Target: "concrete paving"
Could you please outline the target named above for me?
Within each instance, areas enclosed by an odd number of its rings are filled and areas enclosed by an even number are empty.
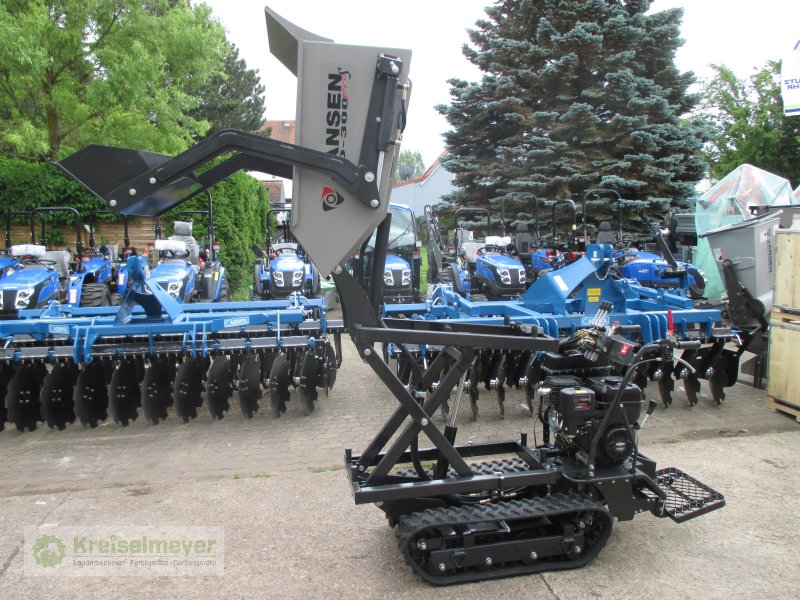
[[[85,597],[194,597],[369,598],[520,597],[543,598],[693,598],[796,597],[800,563],[793,538],[800,529],[800,516],[794,508],[800,483],[800,423],[764,408],[763,393],[741,384],[731,388],[722,407],[703,396],[698,406],[690,408],[679,390],[670,409],[659,407],[642,434],[642,449],[662,466],[675,465],[726,494],[727,507],[682,525],[643,514],[631,523],[618,524],[606,549],[588,566],[579,570],[440,589],[429,587],[406,569],[383,515],[375,506],[354,506],[342,469],[344,447],[362,450],[396,406],[391,397],[346,341],[344,363],[330,396],[320,398],[316,412],[305,418],[297,401],[291,401],[286,416],[273,420],[263,399],[262,413],[247,422],[234,408],[223,421],[214,421],[205,413],[186,426],[173,417],[153,428],[140,420],[125,429],[109,423],[92,430],[73,425],[65,431],[0,432],[0,598]],[[23,526],[44,524],[64,525],[208,525],[225,527],[225,573],[223,577],[72,578],[25,577],[21,552]],[[508,394],[506,419],[500,421],[493,393],[483,392],[479,420],[472,423],[464,406],[459,419],[459,439],[480,441],[513,438],[523,431],[533,432],[533,422],[519,406],[523,400],[519,392]]]

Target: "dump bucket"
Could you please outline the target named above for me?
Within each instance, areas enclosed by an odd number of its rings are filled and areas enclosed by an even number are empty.
[[[773,291],[775,280],[775,237],[782,213],[778,211],[734,224],[726,225],[699,235],[700,238],[707,238],[721,277],[725,281],[723,263],[727,260],[731,261],[739,282],[746,287],[750,294],[762,304],[765,315],[771,310],[773,299]],[[729,299],[740,291],[727,289]]]

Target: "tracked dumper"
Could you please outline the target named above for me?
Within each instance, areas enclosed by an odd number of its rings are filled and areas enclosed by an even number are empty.
[[[652,406],[645,408],[641,389],[631,382],[636,365],[660,361],[664,348],[688,348],[696,342],[669,337],[648,343],[635,343],[621,328],[598,321],[568,338],[549,337],[540,326],[515,323],[492,325],[380,318],[377,311],[389,229],[387,214],[390,175],[405,118],[410,51],[338,45],[299,28],[266,9],[271,49],[298,77],[298,147],[231,131],[218,133],[173,159],[152,162],[107,185],[93,187],[112,209],[125,213],[156,213],[239,169],[260,170],[283,176],[295,175],[294,232],[322,273],[332,272],[342,302],[345,324],[357,350],[399,403],[396,410],[363,453],[345,452],[347,474],[356,503],[380,506],[396,531],[401,554],[417,575],[434,584],[448,584],[579,567],[592,560],[609,540],[614,520],[628,520],[641,511],[684,521],[725,504],[721,495],[675,468],[660,469],[638,450],[638,432]],[[457,444],[454,420],[441,431],[432,418],[453,389],[459,390],[476,352],[481,349],[549,353],[566,356],[579,353],[590,362],[602,358],[625,368],[621,377],[594,377],[582,367],[561,373],[548,392],[540,387],[537,412],[542,418],[542,438],[469,445]],[[389,343],[399,346],[426,344],[443,348],[433,361],[415,369],[411,380],[404,384],[386,363],[375,345]],[[376,252],[370,290],[366,290],[341,266],[377,225]],[[326,114],[347,109],[347,136],[328,131]],[[224,154],[228,157],[200,175],[193,172],[203,162]]]

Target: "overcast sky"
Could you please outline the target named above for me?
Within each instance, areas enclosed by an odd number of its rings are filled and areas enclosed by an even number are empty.
[[[487,0],[406,0],[402,2],[381,0],[206,0],[228,32],[228,39],[238,46],[249,68],[257,69],[266,88],[266,119],[295,119],[296,79],[269,53],[263,7],[267,5],[284,17],[307,30],[340,43],[406,48],[412,49],[411,74],[413,88],[403,149],[420,150],[427,166],[443,151],[442,135],[449,125],[433,108],[436,104],[450,102],[448,78],[456,77],[472,81],[478,80],[482,74],[462,56],[461,46],[468,41],[466,30],[485,15],[483,8],[492,3]],[[800,38],[800,0],[654,0],[652,10],[684,7],[682,34],[686,42],[677,54],[677,65],[682,70],[693,70],[699,76],[709,76],[708,64],[725,63],[743,78],[770,60],[786,55]]]

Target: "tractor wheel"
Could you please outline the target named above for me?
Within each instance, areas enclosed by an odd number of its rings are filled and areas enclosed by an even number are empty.
[[[687,273],[689,280],[688,291],[690,299],[700,299],[704,297],[705,281],[698,269],[691,267],[687,269]]]
[[[253,295],[260,299],[264,297],[264,290],[263,285],[260,278],[261,270],[261,263],[257,262],[254,266],[253,281]]]
[[[123,301],[123,297],[121,294],[115,293],[111,295],[111,305],[114,306],[119,306],[121,305]]]
[[[101,284],[84,284],[81,295],[80,306],[83,307],[93,307],[112,306],[112,301],[111,293],[107,285]]]
[[[222,281],[221,285],[218,302],[229,302],[229,286],[227,278]]]

